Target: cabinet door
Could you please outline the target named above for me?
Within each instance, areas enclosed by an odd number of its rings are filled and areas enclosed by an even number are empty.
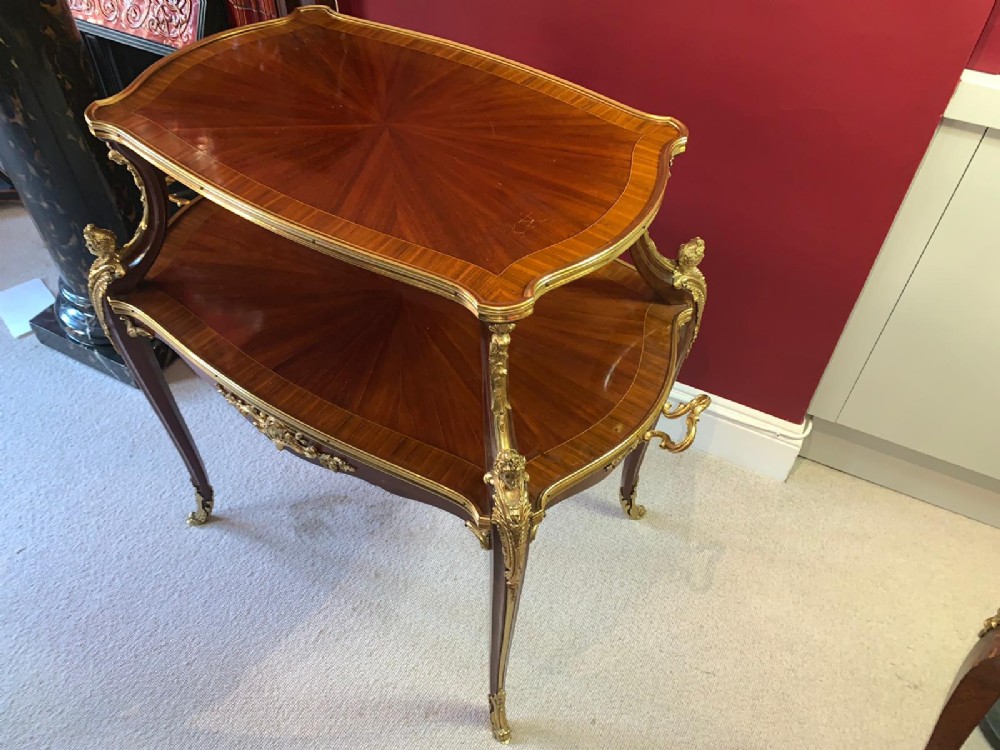
[[[887,323],[838,419],[839,423],[991,477],[1000,478],[1000,226],[1000,130],[988,130]]]

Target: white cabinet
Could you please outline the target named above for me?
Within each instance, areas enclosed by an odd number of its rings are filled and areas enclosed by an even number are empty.
[[[805,456],[1000,526],[1000,204],[1000,131],[989,118],[977,123],[943,120],[917,173],[811,404],[815,430],[804,448]]]
[[[1000,241],[1000,130],[987,130],[980,143],[840,413],[837,422],[993,478],[1000,478]]]

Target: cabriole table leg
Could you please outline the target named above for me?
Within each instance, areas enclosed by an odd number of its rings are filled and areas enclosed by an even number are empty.
[[[512,733],[507,719],[505,681],[510,648],[531,540],[543,513],[535,510],[529,491],[525,457],[518,452],[515,441],[508,390],[509,347],[514,324],[492,324],[483,328],[484,392],[487,465],[491,467],[483,479],[490,488],[491,505],[491,545],[493,552],[492,598],[492,625],[490,663],[490,719],[494,738],[503,743],[509,742]]]
[[[153,345],[154,335],[128,317],[121,317],[112,307],[112,293],[134,288],[149,269],[162,248],[167,226],[167,198],[162,179],[151,166],[126,149],[110,151],[110,159],[128,168],[140,192],[144,214],[132,238],[121,246],[114,231],[89,224],[83,230],[84,243],[95,258],[88,275],[88,291],[100,324],[163,424],[184,462],[195,490],[196,510],[189,515],[188,523],[199,526],[208,520],[214,506],[214,494],[201,458],[158,364]]]
[[[628,454],[624,461],[620,489],[620,503],[627,516],[634,520],[642,519],[646,512],[645,507],[636,503],[637,488],[639,479],[639,472],[649,443],[644,440]]]

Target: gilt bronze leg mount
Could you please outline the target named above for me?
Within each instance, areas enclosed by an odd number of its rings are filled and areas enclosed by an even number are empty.
[[[162,247],[167,227],[167,201],[162,178],[150,165],[123,147],[110,150],[111,160],[127,167],[139,190],[144,212],[135,233],[127,243],[119,245],[115,232],[89,224],[83,230],[85,244],[95,259],[88,276],[88,291],[101,326],[124,361],[173,441],[187,468],[194,488],[196,509],[188,517],[189,524],[200,525],[209,520],[214,504],[214,495],[202,460],[157,362],[153,349],[153,334],[127,316],[119,315],[113,309],[110,296],[115,291],[126,292],[136,287],[148,271]]]
[[[484,389],[487,471],[483,478],[489,489],[491,502],[490,544],[493,556],[492,621],[489,706],[491,727],[495,738],[502,743],[510,742],[511,732],[506,713],[505,681],[510,648],[528,556],[529,546],[543,515],[530,497],[525,457],[518,452],[514,434],[508,388],[509,351],[514,323],[486,325],[483,330]]]

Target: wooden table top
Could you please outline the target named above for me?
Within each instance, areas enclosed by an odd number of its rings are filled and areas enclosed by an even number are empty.
[[[86,115],[95,135],[125,144],[165,173],[259,225],[347,261],[459,301],[486,321],[512,320],[528,315],[538,295],[596,269],[624,251],[652,219],[662,198],[672,156],[683,150],[687,131],[676,119],[650,116],[528,67],[450,42],[337,14],[325,6],[308,6],[283,19],[224,32],[162,59],[119,95],[91,104]]]

